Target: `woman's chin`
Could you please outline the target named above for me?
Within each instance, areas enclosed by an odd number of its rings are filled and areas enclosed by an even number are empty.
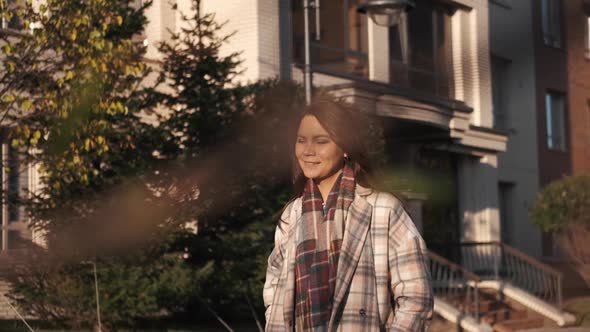
[[[317,179],[319,175],[317,172],[304,172],[305,177],[312,179]]]

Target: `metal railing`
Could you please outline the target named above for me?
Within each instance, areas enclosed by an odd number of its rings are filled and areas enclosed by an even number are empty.
[[[485,280],[499,280],[508,282],[528,292],[545,301],[553,304],[562,310],[562,285],[563,277],[562,273],[530,256],[502,242],[493,241],[491,242],[465,242],[453,245],[452,255],[451,259],[469,271],[474,273]]]
[[[466,270],[460,266],[430,251],[428,253],[433,286],[433,291],[435,295],[447,301],[452,305],[459,309],[462,314],[473,316],[479,322],[480,317],[478,284],[481,279],[476,275]]]

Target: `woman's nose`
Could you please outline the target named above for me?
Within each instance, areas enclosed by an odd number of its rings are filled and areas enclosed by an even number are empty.
[[[306,144],[304,151],[304,154],[307,155],[311,155],[315,154],[315,148],[314,150],[313,144]]]

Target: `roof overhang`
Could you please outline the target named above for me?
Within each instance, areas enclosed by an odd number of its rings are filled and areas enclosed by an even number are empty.
[[[365,112],[379,116],[408,120],[425,124],[445,130],[453,142],[452,150],[461,153],[479,155],[502,152],[506,151],[507,139],[507,133],[490,128],[475,126],[470,123],[472,108],[459,101],[440,98],[429,95],[424,95],[411,91],[396,88],[382,83],[368,82],[361,81],[330,86],[328,89],[333,95],[346,100]]]

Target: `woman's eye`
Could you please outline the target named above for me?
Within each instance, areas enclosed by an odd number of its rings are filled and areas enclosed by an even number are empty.
[[[316,143],[321,144],[327,144],[330,142],[328,141],[324,141],[326,140],[322,141],[319,141]]]

